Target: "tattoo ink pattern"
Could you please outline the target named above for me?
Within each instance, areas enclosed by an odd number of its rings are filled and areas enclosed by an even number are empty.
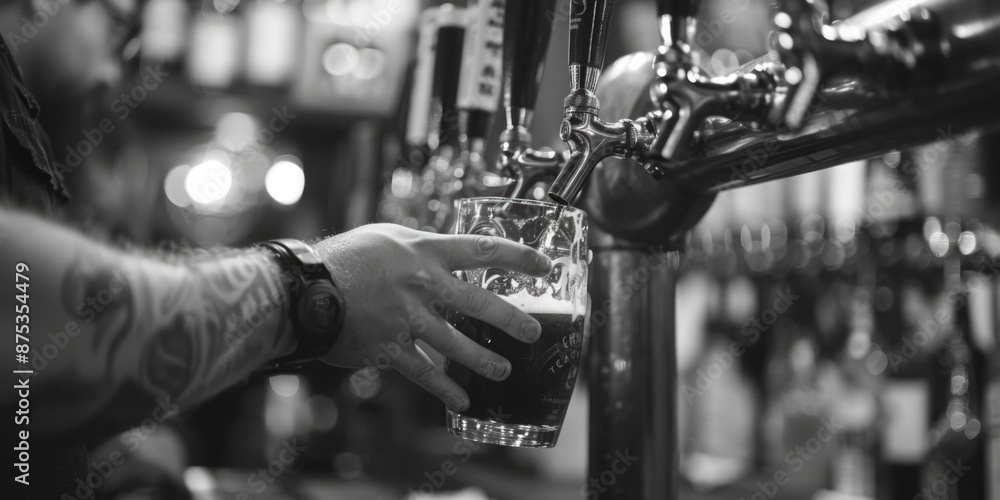
[[[62,302],[67,315],[93,327],[74,341],[86,343],[78,346],[81,358],[74,363],[80,376],[59,385],[58,397],[75,408],[87,408],[76,432],[84,430],[114,430],[137,422],[162,401],[185,410],[239,381],[270,359],[277,343],[287,332],[285,291],[272,261],[263,253],[243,252],[210,260],[202,259],[175,266],[142,264],[132,260],[134,276],[107,263],[86,266],[81,258],[69,268],[63,279]],[[279,328],[275,341],[269,341],[271,335],[260,334],[262,324],[270,331]],[[121,368],[138,365],[140,372],[121,372]]]
[[[221,381],[231,381],[235,373],[245,373],[248,365],[266,355],[265,346],[248,340],[255,330],[245,325],[259,326],[262,322],[264,303],[269,314],[283,313],[274,303],[281,300],[277,283],[271,279],[263,261],[244,257],[189,266],[189,277],[178,291],[175,300],[160,300],[151,305],[156,317],[174,319],[151,332],[153,339],[143,355],[142,385],[157,396],[168,397],[182,405],[192,399],[201,399],[222,389]]]

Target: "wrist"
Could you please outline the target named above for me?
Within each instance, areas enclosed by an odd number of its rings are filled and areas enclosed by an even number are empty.
[[[332,348],[339,336],[345,314],[343,301],[329,270],[320,256],[309,245],[297,240],[283,239],[261,243],[261,247],[269,250],[281,271],[282,282],[287,288],[288,315],[291,332],[288,336],[294,339],[295,346],[288,355],[276,358],[277,365],[296,365],[325,356]]]
[[[283,269],[272,253],[265,250],[257,250],[264,263],[267,275],[275,291],[275,297],[280,315],[280,320],[275,324],[273,347],[268,358],[268,366],[274,360],[290,355],[295,352],[298,342],[290,316],[292,304],[291,284],[287,278]]]

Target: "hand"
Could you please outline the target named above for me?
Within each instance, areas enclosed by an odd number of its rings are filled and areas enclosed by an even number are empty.
[[[473,235],[445,235],[418,231],[391,224],[372,224],[320,241],[314,247],[325,260],[344,299],[347,311],[341,336],[323,361],[335,366],[360,367],[370,364],[381,368],[391,366],[439,398],[452,409],[460,411],[469,406],[469,396],[415,345],[414,339],[421,339],[445,356],[492,380],[504,380],[510,374],[511,366],[508,360],[480,345],[452,327],[440,314],[446,309],[479,319],[524,342],[535,342],[541,334],[541,327],[535,319],[491,292],[453,277],[451,271],[491,267],[501,268],[534,276],[544,276],[552,270],[552,261],[536,250],[503,238]]]

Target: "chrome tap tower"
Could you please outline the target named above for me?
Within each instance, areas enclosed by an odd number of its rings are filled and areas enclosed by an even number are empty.
[[[965,0],[864,2],[864,9],[833,23],[823,1],[779,0],[771,13],[771,52],[723,76],[711,76],[700,65],[694,44],[700,0],[658,0],[656,22],[660,46],[626,56],[603,67],[615,1],[611,0],[574,0],[570,3],[568,68],[571,86],[565,100],[559,134],[567,149],[562,153],[534,149],[529,131],[551,34],[556,1],[506,0],[504,9],[502,93],[505,127],[499,139],[499,156],[491,173],[508,179],[506,196],[527,198],[541,185],[555,202],[583,207],[591,220],[593,327],[589,348],[590,414],[588,478],[600,478],[604,471],[615,470],[615,482],[595,492],[601,500],[671,500],[679,498],[678,387],[675,294],[686,236],[723,191],[877,157],[1000,125],[1000,4],[993,0]],[[622,452],[639,459],[623,471],[614,465]]]
[[[941,137],[943,125],[950,135],[1000,123],[1000,23],[1000,5],[983,0],[940,2],[928,8],[897,2],[884,2],[831,25],[823,6],[806,0],[782,0],[772,16],[775,44],[773,52],[723,77],[708,78],[693,61],[691,44],[699,4],[692,0],[657,1],[661,45],[655,53],[631,54],[602,74],[604,54],[614,2],[606,0],[572,2],[569,57],[571,87],[560,132],[571,154],[548,194],[554,201],[582,206],[605,235],[594,238],[594,310],[605,313],[605,321],[594,321],[589,478],[611,468],[616,451],[627,450],[640,457],[637,466],[624,471],[599,499],[678,499],[677,388],[674,297],[677,255],[685,232],[704,214],[715,193],[736,187],[788,177],[926,143]],[[634,295],[621,287],[641,275],[650,280]],[[601,109],[601,94],[635,96],[632,102],[608,102]],[[600,116],[637,116],[608,122]],[[660,266],[653,257],[667,252]]]

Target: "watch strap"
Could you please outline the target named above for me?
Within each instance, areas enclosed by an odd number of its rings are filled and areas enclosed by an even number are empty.
[[[298,342],[295,352],[271,362],[278,368],[297,365],[320,358],[328,353],[339,337],[345,314],[343,301],[329,270],[320,256],[306,243],[293,239],[279,239],[260,243],[261,247],[266,248],[277,256],[283,270],[282,282],[286,285],[289,292],[289,313]]]

